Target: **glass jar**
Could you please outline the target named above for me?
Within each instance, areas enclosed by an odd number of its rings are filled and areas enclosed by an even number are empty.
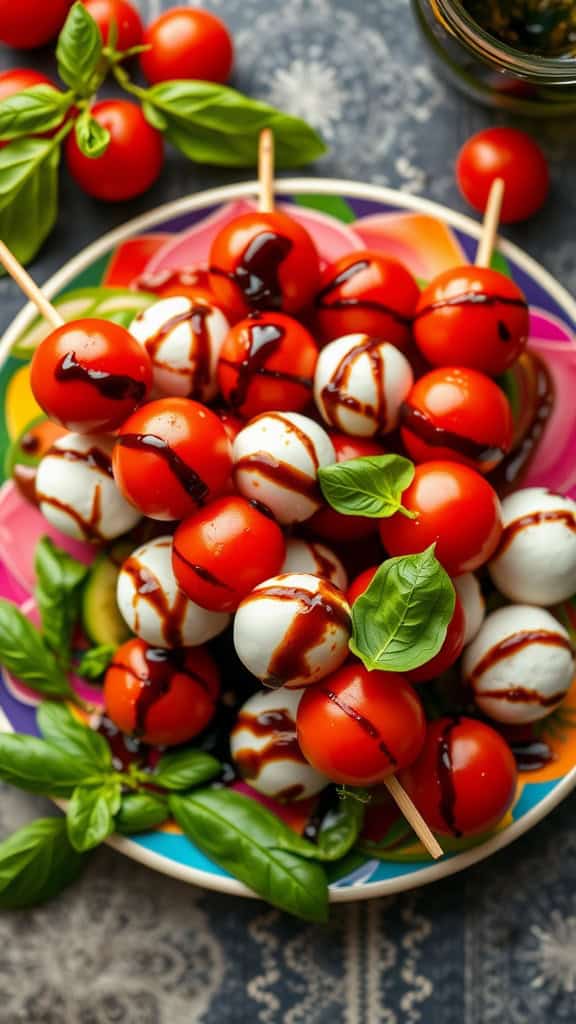
[[[545,117],[576,114],[576,57],[543,57],[514,49],[483,30],[457,0],[411,0],[417,20],[427,42],[445,74],[463,91],[481,103],[521,114]]]

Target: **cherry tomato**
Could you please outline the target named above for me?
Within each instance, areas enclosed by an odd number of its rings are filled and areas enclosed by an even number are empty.
[[[65,22],[72,0],[13,0],[0,0],[0,42],[19,49],[32,49],[46,45],[55,37]]]
[[[220,687],[218,668],[207,650],[202,646],[169,650],[150,647],[141,639],[132,639],[119,647],[105,676],[104,689],[104,701],[108,716],[122,732],[133,735],[148,744],[169,746],[182,743],[194,737],[206,727],[213,716]]]
[[[460,151],[456,166],[457,181],[462,195],[479,212],[484,213],[493,181],[499,176],[506,183],[500,220],[505,224],[527,219],[539,210],[544,203],[549,189],[549,174],[547,162],[539,146],[527,133],[516,129],[504,127],[494,127],[477,133],[466,142]]]
[[[416,518],[411,519],[400,513],[379,521],[380,538],[390,556],[401,556],[423,551],[431,544],[436,543],[435,554],[448,573],[453,576],[476,569],[489,559],[497,547],[502,531],[500,503],[494,489],[481,475],[469,467],[448,461],[431,461],[417,466],[413,482],[402,494],[402,506],[416,513]]]
[[[305,690],[297,711],[297,734],[299,744],[307,760],[319,771],[335,782],[353,785],[368,785],[384,779],[410,764],[418,755],[424,742],[426,726],[423,709],[415,692],[403,676],[392,672],[368,671],[357,662],[344,665],[341,669]]]
[[[221,393],[230,406],[247,419],[267,411],[302,411],[311,400],[313,377],[318,355],[318,349],[311,335],[298,321],[279,313],[254,313],[231,328],[219,353],[218,376]]]
[[[50,417],[73,431],[84,433],[115,430],[146,397],[151,387],[152,377],[150,359],[140,345],[122,326],[102,319],[88,318],[65,324],[50,333],[40,344],[34,354],[31,366],[31,387],[37,402]]]
[[[163,146],[162,135],[147,122],[139,106],[128,100],[107,100],[96,103],[91,109],[92,117],[111,134],[110,142],[105,152],[99,157],[91,158],[84,155],[78,146],[74,131],[69,135],[66,144],[67,165],[71,175],[86,193],[98,199],[115,202],[131,199],[146,191],[158,179],[163,163]]]
[[[123,425],[119,432],[113,455],[113,469],[116,482],[126,499],[151,518],[166,521],[183,519],[224,490],[232,469],[231,448],[225,428],[215,414],[199,403],[186,398],[170,397],[150,402],[135,412]]]
[[[503,738],[492,728],[477,720],[464,718],[442,718],[429,724],[424,747],[418,759],[400,776],[400,780],[432,830],[441,834],[456,836],[470,835],[488,830],[498,823],[512,804],[516,790],[517,772],[512,752]]]
[[[113,23],[117,31],[117,37],[115,47],[118,51],[124,51],[141,44],[143,36],[143,25],[137,9],[127,0],[83,0],[83,4],[97,24],[104,43],[108,43],[110,39],[110,29]]]
[[[407,269],[398,261],[375,252],[366,250],[351,252],[324,270],[315,302],[319,327],[326,342],[341,336],[360,332],[390,342],[400,348],[404,348],[410,339],[411,321],[419,296],[418,285]]]
[[[449,367],[435,370],[422,377],[416,382],[401,409],[401,438],[409,456],[417,462],[439,459],[448,459],[468,465],[483,473],[492,470],[510,449],[513,436],[513,421],[509,401],[499,386],[488,376],[467,368]]]
[[[185,520],[178,528],[174,537],[173,558],[174,573],[181,589],[200,606],[213,611],[234,611],[242,600],[257,585],[280,571],[285,555],[285,541],[281,530],[264,506],[260,506],[239,496],[231,495],[217,499]]]
[[[310,303],[317,289],[320,276],[318,253],[312,239],[304,227],[286,214],[278,211],[271,213],[249,213],[242,215],[224,226],[213,241],[210,256],[211,286],[221,304],[235,312],[235,319],[245,316],[252,310],[283,310],[290,315],[296,313]]]
[[[140,56],[142,72],[151,84],[173,79],[189,79],[225,83],[230,76],[234,58],[232,38],[225,24],[217,17],[208,11],[185,7],[176,7],[165,12],[147,27],[143,43],[152,47]]]
[[[415,340],[423,356],[434,366],[464,366],[479,370],[489,375],[499,375],[514,363],[527,344],[529,329],[529,311],[525,296],[511,279],[491,269],[463,266],[444,272],[434,279],[422,293],[417,306],[414,327]]]
[[[0,73],[0,103],[9,97],[24,90],[37,85],[45,85],[54,86],[53,81],[45,75],[32,69],[26,68],[16,68]],[[9,144],[9,139],[5,141],[0,141],[0,149]]]
[[[307,525],[314,534],[324,539],[334,541],[347,541],[363,539],[376,533],[378,524],[377,520],[355,515],[348,516],[338,512],[326,504],[308,520]],[[371,438],[352,437],[339,433],[331,433],[330,437],[336,453],[336,462],[343,462],[357,458],[386,454],[385,449]]]
[[[226,409],[218,408],[214,408],[214,411],[223,425],[230,441],[232,443],[239,432],[246,425],[243,419]]]
[[[370,584],[375,575],[378,570],[379,566],[371,566],[362,572],[352,580],[347,590],[346,594],[348,602],[351,605],[363,594]]]

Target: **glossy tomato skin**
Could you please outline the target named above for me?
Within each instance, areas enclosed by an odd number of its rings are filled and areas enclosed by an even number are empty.
[[[104,701],[108,716],[123,733],[136,736],[146,744],[171,746],[185,742],[204,730],[213,716],[220,687],[218,668],[206,648],[202,647],[169,650],[153,648],[140,639],[132,639],[119,647],[105,676],[104,689]]]
[[[353,541],[372,536],[377,532],[378,520],[360,516],[349,516],[338,512],[325,503],[307,522],[307,526],[314,535],[329,541]],[[336,432],[329,434],[335,450],[337,462],[344,462],[352,459],[386,454],[386,450],[378,443],[370,438],[355,437]]]
[[[408,455],[417,463],[437,459],[448,459],[468,465],[485,474],[496,466],[510,449],[513,435],[513,421],[509,401],[500,387],[488,376],[477,371],[461,367],[448,367],[434,370],[420,378],[414,385],[401,409],[401,438]]]
[[[31,364],[31,387],[37,402],[47,415],[70,430],[82,433],[115,430],[147,396],[152,382],[151,364],[148,355],[124,328],[110,321],[93,318],[86,318],[62,325],[47,336],[36,349]]]
[[[57,35],[66,19],[72,0],[19,0],[15,4],[14,0],[0,0],[0,42],[19,49],[34,49],[45,45]]]
[[[465,630],[465,622],[463,608],[458,595],[456,595],[455,608],[452,618],[448,626],[445,640],[438,654],[421,666],[405,673],[406,678],[413,683],[422,683],[430,681],[438,677],[455,663],[461,654],[464,646]]]
[[[116,99],[97,102],[91,109],[92,116],[100,125],[109,131],[111,138],[108,148],[101,156],[94,158],[85,157],[78,146],[74,131],[69,135],[66,144],[67,165],[71,175],[85,192],[97,199],[113,202],[123,201],[136,197],[149,189],[159,176],[163,163],[163,146],[162,135],[147,122],[139,106],[131,101]]]
[[[120,428],[113,454],[113,471],[116,482],[126,499],[151,518],[165,521],[182,520],[221,493],[228,483],[232,467],[231,448],[225,428],[215,414],[198,402],[185,398],[172,397],[151,401],[135,412]]]
[[[352,785],[370,785],[386,778],[410,764],[418,755],[424,742],[426,725],[422,706],[414,690],[401,674],[376,671],[369,672],[358,662],[350,662],[336,672],[306,689],[299,706],[297,716],[297,734],[299,744],[307,760],[319,771],[335,782]]]
[[[417,307],[414,325],[414,335],[417,345],[425,359],[434,366],[463,366],[478,370],[492,376],[500,374],[513,364],[527,345],[529,330],[529,312],[525,297],[516,284],[509,278],[492,269],[462,266],[444,272],[436,277],[421,294]]]
[[[142,73],[151,84],[173,79],[189,79],[225,83],[230,76],[234,58],[233,42],[226,25],[217,17],[208,11],[185,7],[177,7],[166,11],[147,27],[143,42],[151,48],[140,55]]]
[[[378,570],[379,566],[371,566],[356,576],[348,586],[346,594],[348,602],[351,606],[365,592],[371,583],[375,575]]]
[[[417,466],[412,484],[402,493],[403,506],[417,514],[413,520],[398,512],[388,519],[380,520],[379,527],[382,543],[390,556],[401,556],[423,551],[432,544],[436,544],[435,555],[452,577],[478,568],[489,559],[497,547],[502,531],[500,503],[494,489],[481,475],[469,467],[448,461],[431,461]]]
[[[141,44],[143,36],[143,28],[141,18],[135,6],[127,0],[83,0],[83,4],[97,24],[104,43],[109,43],[111,24],[116,24],[117,36],[115,47],[118,51],[124,51]]]
[[[279,572],[285,556],[285,542],[281,529],[265,509],[239,496],[232,495],[218,498],[182,522],[175,533],[173,551],[173,570],[180,587],[196,604],[213,611],[234,611],[255,586]]]
[[[466,142],[460,151],[456,166],[457,181],[462,195],[479,212],[484,213],[493,181],[498,177],[503,179],[505,187],[501,216],[502,223],[510,223],[527,219],[537,212],[545,202],[549,187],[549,172],[547,163],[542,151],[535,141],[523,131],[506,127],[493,127],[477,133]]]
[[[459,718],[442,718],[429,724],[424,747],[419,757],[399,778],[433,832],[445,835],[460,836],[472,835],[490,829],[500,821],[513,802],[517,783],[517,770],[511,750],[503,738],[492,728],[477,720],[463,717]]]

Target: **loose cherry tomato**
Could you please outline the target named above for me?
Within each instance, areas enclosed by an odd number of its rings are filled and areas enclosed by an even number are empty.
[[[456,166],[457,181],[462,195],[479,212],[484,213],[493,181],[497,178],[503,178],[505,189],[500,219],[505,224],[527,219],[537,212],[544,203],[549,189],[549,174],[547,162],[539,146],[529,135],[522,131],[506,127],[494,127],[477,133],[466,142],[460,151]]]
[[[143,42],[151,48],[141,54],[141,71],[151,84],[173,79],[196,79],[224,84],[230,76],[234,58],[232,38],[225,24],[217,17],[208,11],[185,7],[176,7],[165,12],[147,27]]]
[[[231,495],[217,499],[185,520],[176,531],[173,549],[173,570],[180,587],[196,604],[213,611],[234,611],[242,600],[258,584],[279,572],[285,556],[285,541],[281,530],[265,508],[238,496]]]
[[[350,516],[341,514],[326,504],[308,520],[307,525],[314,534],[324,539],[334,541],[346,541],[357,540],[376,534],[378,525],[377,520],[355,515]],[[339,433],[332,433],[330,437],[336,453],[336,462],[342,462],[363,457],[386,454],[385,450],[381,445],[369,438],[353,437]]]
[[[416,513],[416,518],[411,519],[400,513],[379,521],[380,538],[390,556],[401,556],[423,551],[431,544],[436,543],[435,554],[448,573],[453,576],[476,569],[489,559],[497,547],[502,531],[500,504],[494,489],[480,474],[466,466],[446,461],[431,461],[417,466],[413,483],[403,492],[402,501],[404,507]]]
[[[467,368],[451,367],[434,370],[420,378],[415,384],[401,408],[400,420],[402,441],[410,457],[417,462],[439,459],[448,459],[468,465],[483,473],[492,470],[510,449],[513,435],[513,422],[509,401],[499,386],[488,376]]]
[[[97,24],[105,44],[109,43],[111,25],[115,25],[117,33],[115,48],[120,51],[124,51],[141,44],[143,36],[143,25],[137,9],[127,0],[83,0],[83,4]]]
[[[362,333],[390,342],[400,348],[405,347],[410,337],[411,321],[419,296],[418,286],[411,274],[399,261],[368,250],[351,252],[324,270],[315,302],[319,327],[326,342],[347,334]]]
[[[72,0],[13,0],[0,0],[0,41],[12,47],[22,49],[32,49],[46,45],[56,36],[66,19]]]
[[[207,726],[213,716],[220,687],[218,668],[207,650],[203,646],[170,650],[151,647],[140,639],[132,639],[119,647],[105,676],[104,689],[104,701],[108,716],[122,732],[133,735],[148,744],[168,746],[183,743],[195,736]]]
[[[331,675],[306,689],[297,711],[297,732],[299,744],[307,760],[319,771],[335,782],[353,785],[368,785],[384,779],[410,764],[418,755],[424,742],[426,726],[423,709],[415,692],[403,676],[393,672],[369,671],[355,661],[346,665]]]
[[[39,85],[48,85],[54,87],[53,81],[45,75],[32,69],[26,68],[16,68],[0,73],[0,103],[9,97],[31,87]],[[9,139],[5,141],[0,141],[0,149],[9,144]]]
[[[122,326],[102,319],[88,318],[65,324],[50,333],[36,349],[31,366],[31,387],[37,402],[50,417],[70,430],[82,433],[115,430],[146,397],[151,387],[152,377],[150,359],[140,345]]]
[[[290,315],[296,313],[310,303],[317,289],[320,276],[318,253],[311,237],[302,225],[284,213],[276,211],[272,213],[249,213],[242,215],[224,226],[213,241],[210,255],[211,287],[224,307],[236,313],[235,319],[245,316],[252,310],[283,310]]]
[[[517,772],[512,752],[503,738],[491,727],[473,719],[463,718],[442,718],[429,724],[424,747],[419,757],[401,776],[400,780],[432,830],[441,834],[456,836],[470,835],[488,830],[498,823],[512,804],[516,790]]]
[[[510,278],[491,269],[463,266],[444,272],[434,279],[421,294],[416,311],[414,326],[414,336],[421,353],[433,366],[463,366],[473,368],[490,375],[498,375],[514,363],[527,344],[529,328],[529,310],[524,294]]]
[[[225,400],[244,417],[251,418],[265,411],[302,411],[311,400],[313,377],[318,355],[318,349],[311,335],[298,321],[279,313],[253,313],[248,318],[237,323],[229,332],[220,351],[218,373],[220,389]]]
[[[105,152],[99,157],[91,158],[84,155],[78,146],[74,131],[69,135],[66,144],[67,165],[71,175],[86,193],[98,199],[115,202],[131,199],[146,191],[158,179],[163,163],[163,144],[161,134],[147,122],[139,106],[128,100],[107,100],[96,103],[91,109],[92,117],[110,133],[110,142]]]
[[[151,518],[166,521],[184,519],[205,503],[222,492],[228,481],[232,469],[231,449],[226,430],[216,415],[200,403],[184,398],[173,397],[152,401],[135,412],[120,429],[113,455],[113,469],[116,482],[126,499]]]

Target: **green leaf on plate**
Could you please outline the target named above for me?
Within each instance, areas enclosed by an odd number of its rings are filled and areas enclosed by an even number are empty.
[[[0,150],[0,237],[22,263],[27,263],[34,257],[55,223],[58,210],[58,179],[57,175],[60,158],[60,144],[57,137],[51,139],[31,138],[17,139]]]
[[[353,797],[347,795],[338,799],[338,804],[330,810],[321,823],[316,842],[320,859],[327,861],[335,861],[346,855],[353,847],[361,830],[366,809],[366,805]]]
[[[155,794],[141,792],[139,793],[130,793],[123,795],[120,809],[115,820],[115,827],[117,832],[127,835],[152,830],[159,827],[167,819],[169,812],[168,804],[165,798]]]
[[[74,694],[66,675],[58,663],[54,655],[44,643],[39,632],[14,604],[4,599],[0,599],[0,664],[37,693],[50,698],[73,698]]]
[[[117,780],[110,780],[98,785],[80,785],[74,790],[66,811],[68,838],[76,851],[85,852],[99,845],[113,833],[115,827],[114,818],[120,809],[121,801],[121,783]]]
[[[199,750],[190,749],[164,755],[159,761],[149,781],[168,790],[184,790],[201,785],[218,776],[222,766],[219,761],[211,755]]]
[[[0,779],[26,791],[39,793],[56,797],[67,797],[78,785],[105,781],[105,773],[83,758],[78,757],[76,752],[69,752],[51,742],[27,735],[2,733],[0,737]]]
[[[88,571],[87,567],[56,546],[50,537],[43,537],[37,544],[35,552],[35,569],[37,581],[35,589],[36,601],[41,615],[43,636],[45,642],[57,656],[60,663],[69,667],[71,655],[70,647],[73,630],[79,615],[79,591]]]
[[[379,456],[367,456],[319,468],[318,477],[322,494],[331,507],[345,515],[357,515],[372,518],[386,518],[400,512],[412,519],[415,514],[402,507],[402,495],[414,478],[414,464],[409,460],[393,453]]]
[[[102,38],[97,24],[82,3],[78,2],[72,6],[58,39],[56,54],[59,74],[63,81],[80,96],[89,97],[96,91],[102,79],[105,70],[102,66]]]
[[[44,739],[67,754],[84,762],[86,767],[99,773],[112,770],[112,756],[110,748],[104,737],[77,719],[65,704],[45,701],[39,707],[37,713],[37,723]]]
[[[115,646],[107,644],[104,644],[94,647],[86,651],[83,655],[75,671],[84,679],[94,681],[99,680],[106,671],[110,664],[117,648]]]
[[[86,111],[76,120],[75,127],[75,135],[78,146],[82,153],[87,157],[91,159],[97,158],[105,153],[110,142],[110,132]]]
[[[58,817],[37,820],[25,826],[0,843],[0,906],[4,909],[19,909],[44,902],[54,897],[78,877],[84,866],[86,858],[73,849],[68,840],[65,819]]]
[[[73,101],[73,92],[63,93],[53,86],[45,84],[41,84],[26,89],[6,98],[0,102],[0,139],[9,139],[54,129],[62,123]]]

